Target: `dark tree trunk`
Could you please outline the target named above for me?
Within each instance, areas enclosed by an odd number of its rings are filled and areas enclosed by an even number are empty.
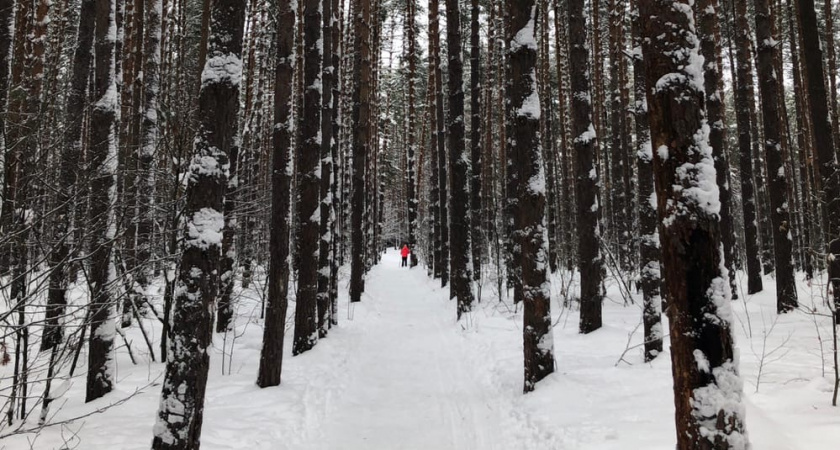
[[[729,177],[729,159],[726,144],[725,111],[722,75],[721,71],[722,63],[720,43],[721,37],[718,13],[720,4],[718,0],[698,0],[696,4],[698,30],[701,37],[700,51],[704,59],[704,71],[707,117],[709,128],[709,141],[714,155],[716,178],[720,194],[720,223],[725,265],[727,270],[731,294],[736,295],[737,290],[734,261],[734,241],[733,222],[731,210],[731,195]]]
[[[809,113],[814,139],[815,152],[818,162],[817,167],[820,180],[823,215],[823,232],[828,242],[827,249],[828,257],[826,262],[828,267],[828,276],[831,282],[834,298],[834,310],[840,309],[840,176],[835,158],[835,145],[828,114],[828,95],[825,89],[825,76],[819,38],[819,31],[813,0],[797,0],[798,10],[803,43],[802,54],[805,69],[807,92],[810,108]],[[836,323],[840,325],[840,314],[835,314]]]
[[[719,193],[714,174],[713,152],[709,145],[702,81],[696,62],[702,62],[697,35],[694,28],[691,3],[672,0],[640,1],[640,21],[643,25],[643,53],[646,79],[650,88],[647,95],[653,153],[666,298],[668,302],[677,442],[677,450],[722,449],[742,449],[747,447],[741,389],[731,332],[731,313],[727,282],[723,277],[719,217]]]
[[[80,168],[79,160],[82,149],[82,123],[87,95],[87,83],[89,79],[92,56],[93,37],[95,24],[95,0],[83,0],[80,6],[79,21],[76,46],[74,53],[71,77],[64,120],[65,131],[59,178],[60,188],[57,193],[54,237],[56,246],[50,255],[50,281],[42,350],[48,350],[61,342],[63,333],[58,319],[64,315],[64,308],[67,302],[66,292],[72,279],[73,264],[68,261],[72,251],[72,230],[71,226]],[[6,66],[0,63],[0,72]],[[0,77],[0,87],[5,85]]]
[[[644,65],[641,48],[642,44],[641,32],[644,25],[639,18],[638,0],[631,7],[633,18],[633,59],[636,145],[638,173],[638,192],[640,244],[639,249],[640,286],[643,296],[643,312],[645,361],[652,361],[663,351],[663,336],[661,319],[662,311],[662,299],[660,293],[661,278],[660,257],[660,240],[657,227],[658,221],[654,189],[653,156],[648,119]]]
[[[437,249],[440,254],[436,256],[436,269],[441,280],[441,287],[446,287],[449,282],[450,247],[449,240],[448,176],[446,150],[446,136],[444,106],[441,51],[439,27],[439,5],[438,0],[429,0],[429,41],[431,58],[433,62],[435,100],[434,104],[435,114],[435,137],[433,141],[437,152],[437,167],[438,177],[438,196],[432,201],[436,201],[439,215],[436,225],[439,229],[438,236],[440,240]]]
[[[517,178],[526,183],[519,190],[518,212],[514,228],[521,246],[516,265],[520,266],[524,308],[523,338],[524,342],[524,392],[533,391],[536,383],[554,371],[553,340],[550,306],[550,295],[547,277],[548,264],[547,233],[545,226],[545,175],[539,139],[540,117],[541,112],[536,77],[537,44],[534,25],[538,15],[535,0],[507,0],[509,23],[507,37],[509,44],[509,75],[507,96],[512,110],[512,139],[508,156],[518,173]]]
[[[334,168],[332,155],[333,143],[333,128],[337,113],[334,109],[333,90],[335,85],[337,68],[334,61],[336,55],[334,47],[334,26],[337,22],[337,13],[333,11],[332,6],[333,0],[322,0],[323,28],[322,82],[323,86],[321,124],[321,145],[320,154],[321,158],[320,203],[320,221],[319,234],[317,310],[318,316],[317,326],[319,338],[326,337],[330,326],[330,315],[331,308],[330,289],[332,281],[332,276],[330,264],[333,237],[332,230],[332,210],[334,199],[330,188],[334,185]]]
[[[111,205],[115,198],[115,174],[112,165],[118,156],[113,127],[117,116],[118,100],[116,89],[114,38],[116,27],[115,19],[118,1],[112,0],[96,0],[95,13],[96,19],[94,48],[95,52],[93,96],[96,100],[91,115],[90,146],[89,152],[90,164],[89,170],[92,175],[90,186],[90,202],[88,218],[89,230],[92,235],[90,279],[91,283],[90,324],[86,402],[98,399],[112,390],[114,383],[112,353],[116,328],[111,293],[111,252],[116,230]]]
[[[568,7],[570,46],[572,131],[575,162],[578,238],[578,257],[580,274],[581,296],[580,333],[588,333],[599,329],[602,324],[602,298],[601,283],[603,279],[602,259],[599,248],[600,243],[598,187],[598,173],[596,167],[597,136],[592,121],[592,110],[589,81],[587,70],[589,56],[586,44],[586,20],[583,12],[584,0],[569,0]]]
[[[469,185],[470,163],[465,144],[463,65],[461,53],[461,24],[458,0],[446,0],[447,38],[449,62],[448,66],[449,108],[447,121],[448,129],[450,177],[449,182],[451,189],[449,198],[452,211],[450,223],[451,232],[450,237],[451,265],[452,278],[450,288],[450,298],[457,298],[457,316],[459,320],[463,314],[472,310],[474,300],[471,285],[472,280],[470,263],[470,220]]]
[[[278,16],[276,20],[276,55],[274,73],[275,77],[274,106],[274,125],[272,139],[271,206],[269,252],[268,294],[264,332],[257,383],[261,388],[280,385],[283,359],[284,333],[288,303],[290,211],[291,153],[291,141],[294,128],[292,113],[292,82],[294,70],[292,58],[294,46],[295,13],[291,0],[285,0],[278,3]]]
[[[370,121],[371,95],[371,31],[370,26],[372,18],[370,0],[358,0],[354,16],[354,56],[353,75],[354,85],[352,115],[353,152],[352,162],[351,239],[351,261],[350,302],[359,302],[364,289],[363,277],[365,272],[363,219],[365,204],[365,167],[369,151],[371,130]]]
[[[736,81],[735,98],[735,109],[738,132],[739,162],[744,227],[745,231],[745,251],[748,280],[747,293],[751,295],[763,290],[758,228],[756,212],[757,202],[753,179],[752,139],[753,125],[749,106],[754,96],[752,73],[752,58],[750,50],[751,40],[749,22],[746,10],[746,1],[731,0],[736,6],[733,16],[735,20],[736,66],[733,77]]]
[[[808,120],[804,95],[796,95],[794,103],[797,126],[796,134],[797,138],[798,162],[801,192],[800,215],[800,224],[802,231],[802,252],[804,269],[808,280],[812,280],[814,270],[813,251],[811,230],[813,225],[814,219],[813,211],[811,207],[812,199],[812,186],[811,179],[806,161],[811,153],[811,139],[808,130]],[[799,33],[796,17],[791,0],[786,0],[786,8],[788,15],[788,35],[790,42],[790,47],[793,84],[794,92],[805,92],[803,76],[801,69],[798,43]]]
[[[186,195],[184,241],[172,314],[171,341],[152,448],[156,450],[196,450],[200,447],[205,391],[209,366],[209,348],[212,336],[212,305],[217,299],[220,274],[219,269],[222,245],[221,236],[224,227],[223,202],[228,180],[228,153],[237,140],[237,118],[239,107],[239,85],[242,73],[241,56],[246,3],[239,0],[215,0],[211,12],[208,58],[202,73],[198,115],[199,125]]]
[[[321,32],[322,28],[321,0],[304,0],[304,60],[303,71],[304,85],[301,138],[297,145],[296,163],[297,169],[299,201],[297,205],[297,216],[300,227],[297,232],[297,245],[299,262],[294,331],[293,354],[297,355],[310,349],[317,343],[318,331],[318,320],[317,303],[319,263],[318,259],[319,245],[320,216],[318,212],[321,185],[319,165],[322,148],[321,133],[321,110],[322,106],[321,89],[317,84],[321,82],[322,42]]]
[[[791,311],[797,307],[796,290],[792,255],[791,223],[789,209],[788,185],[785,167],[786,152],[781,137],[783,122],[779,109],[780,83],[775,70],[776,61],[780,56],[780,50],[777,44],[778,30],[768,0],[755,0],[755,16],[757,51],[757,69],[761,99],[764,134],[764,145],[770,189],[770,218],[772,222],[777,294],[777,309],[779,313]]]
[[[471,213],[470,218],[472,253],[472,262],[473,280],[481,280],[481,268],[482,250],[484,245],[482,220],[481,216],[482,208],[482,197],[481,190],[482,182],[481,111],[481,70],[479,8],[479,0],[471,0],[470,9],[471,14],[470,37],[470,89],[471,93],[470,100],[471,121],[470,130],[471,161],[470,206]]]

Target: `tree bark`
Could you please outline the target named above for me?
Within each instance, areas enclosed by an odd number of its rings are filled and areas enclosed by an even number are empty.
[[[788,186],[785,168],[786,151],[781,138],[782,124],[782,116],[779,110],[780,82],[775,71],[776,60],[780,57],[777,26],[768,0],[755,0],[755,16],[757,51],[757,71],[759,79],[764,130],[764,144],[770,188],[770,218],[772,222],[777,294],[777,311],[781,313],[790,311],[798,307],[792,256],[793,243],[791,237],[792,224],[790,220]]]
[[[469,182],[470,166],[469,155],[466,151],[465,140],[463,71],[461,52],[461,24],[458,0],[446,0],[447,40],[449,61],[448,65],[449,111],[447,119],[450,175],[449,182],[451,188],[449,198],[452,211],[450,223],[451,232],[450,237],[451,265],[452,278],[450,288],[450,298],[457,298],[457,318],[472,310],[473,301],[471,268],[469,263],[471,254],[470,245]]]
[[[646,94],[647,87],[642,49],[642,29],[644,25],[640,20],[637,0],[630,6],[633,16],[633,67],[634,81],[636,146],[638,174],[638,194],[640,245],[639,250],[640,286],[643,296],[643,313],[645,360],[649,362],[656,358],[663,350],[663,336],[661,320],[662,310],[662,299],[660,293],[661,277],[660,256],[660,241],[657,225],[658,221],[654,188],[653,155],[648,118],[648,112]]]
[[[96,18],[94,47],[95,51],[93,97],[95,101],[91,115],[90,146],[89,152],[91,180],[88,225],[93,240],[91,244],[92,251],[90,272],[91,288],[91,303],[86,402],[100,398],[111,391],[114,383],[112,354],[116,329],[114,314],[114,300],[111,296],[113,267],[111,253],[115,231],[113,207],[116,189],[114,165],[117,157],[116,137],[112,131],[117,115],[118,101],[115,69],[116,13],[120,0],[96,0],[95,11]]]
[[[242,74],[241,56],[246,3],[239,0],[215,0],[211,10],[208,56],[202,73],[199,100],[199,129],[196,137],[186,196],[184,240],[184,249],[179,269],[172,316],[171,341],[152,446],[154,450],[199,450],[209,359],[208,351],[212,335],[212,305],[217,300],[220,275],[218,271],[222,247],[221,236],[224,226],[223,203],[228,180],[229,151],[237,139],[240,82]]]
[[[803,43],[802,54],[807,80],[807,94],[810,108],[809,113],[814,139],[814,148],[818,162],[817,170],[821,185],[821,195],[823,214],[823,232],[827,241],[827,258],[828,276],[832,286],[835,310],[840,310],[840,176],[835,158],[835,146],[828,113],[828,95],[825,88],[825,76],[819,38],[819,30],[813,0],[797,0],[798,11]],[[835,322],[840,325],[840,314],[835,314]]]
[[[751,43],[749,22],[746,10],[746,2],[731,0],[735,7],[733,11],[736,49],[736,66],[733,77],[736,81],[735,98],[735,109],[738,132],[739,162],[744,227],[745,231],[745,251],[748,281],[747,292],[751,296],[764,288],[761,276],[761,267],[758,226],[756,212],[756,197],[753,178],[752,139],[753,124],[749,106],[754,96],[752,73],[752,58],[750,50]]]
[[[523,320],[524,360],[524,392],[533,391],[536,383],[554,371],[553,340],[550,307],[550,294],[547,276],[548,266],[547,230],[545,220],[545,173],[539,139],[540,117],[541,113],[537,84],[537,42],[535,33],[538,14],[535,0],[507,0],[509,19],[507,39],[509,43],[509,75],[507,96],[512,110],[512,139],[508,155],[517,171],[517,178],[528,184],[519,188],[518,211],[514,229],[522,246],[515,264],[520,266],[524,308]]]
[[[291,141],[294,128],[292,113],[292,82],[294,70],[292,57],[294,50],[295,13],[292,0],[285,0],[278,3],[278,16],[276,20],[276,53],[275,66],[274,117],[271,183],[271,226],[269,246],[270,259],[266,316],[257,385],[261,387],[278,386],[281,380],[285,323],[288,304],[290,209],[291,155]]]
[[[597,136],[592,120],[591,93],[587,71],[589,57],[586,45],[586,21],[583,12],[584,0],[569,0],[568,5],[570,48],[572,130],[576,180],[575,187],[577,204],[578,230],[578,255],[580,275],[581,295],[580,333],[588,333],[599,329],[602,324],[601,312],[603,295],[601,289],[603,274],[602,258],[599,247],[600,243],[598,185],[598,172],[596,166]]]
[[[365,272],[363,219],[365,204],[365,166],[369,151],[370,138],[371,76],[371,9],[370,0],[358,0],[354,14],[354,58],[353,73],[354,87],[352,113],[353,152],[352,160],[351,241],[351,261],[350,302],[359,302],[364,289],[363,277]]]
[[[656,181],[656,188],[666,296],[668,303],[677,442],[677,450],[724,449],[748,449],[745,431],[741,386],[731,333],[731,309],[721,253],[719,192],[715,179],[713,153],[708,140],[709,128],[705,112],[700,37],[695,33],[692,3],[673,0],[640,1],[640,20],[643,25],[643,53],[648,90],[647,95]]]
[[[321,85],[322,40],[321,31],[322,23],[321,0],[304,0],[304,60],[303,71],[304,93],[300,139],[297,144],[296,164],[297,168],[299,201],[297,205],[297,214],[300,227],[297,233],[297,242],[299,265],[296,302],[293,350],[294,355],[300,354],[312,348],[317,343],[318,331],[317,293],[318,289],[318,263],[320,216],[318,212],[321,178],[319,163],[322,146],[321,125],[321,110],[322,106]]]

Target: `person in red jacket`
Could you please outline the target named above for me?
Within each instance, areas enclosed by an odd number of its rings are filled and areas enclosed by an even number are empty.
[[[401,250],[401,254],[402,260],[401,267],[407,267],[407,259],[410,252],[409,248],[408,247],[405,243]]]

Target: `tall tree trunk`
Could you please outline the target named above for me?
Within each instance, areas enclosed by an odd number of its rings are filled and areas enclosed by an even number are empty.
[[[472,310],[474,300],[471,286],[470,247],[469,181],[470,169],[469,155],[466,151],[465,138],[463,71],[463,63],[461,53],[461,24],[458,0],[446,0],[448,67],[449,109],[447,121],[449,149],[450,181],[450,203],[452,211],[450,223],[450,242],[452,279],[450,287],[450,298],[457,298],[457,316],[459,320],[463,314]]]
[[[365,203],[365,166],[369,151],[371,129],[370,120],[371,96],[371,24],[372,17],[370,0],[356,0],[357,4],[354,13],[354,55],[353,74],[354,86],[352,112],[353,153],[352,159],[351,242],[351,261],[350,302],[359,302],[364,288],[363,276],[365,271],[363,218]]]
[[[332,274],[330,268],[330,257],[333,239],[331,219],[332,205],[334,201],[331,188],[334,183],[334,167],[332,154],[333,144],[333,127],[337,112],[333,108],[333,91],[335,84],[337,67],[334,63],[335,53],[333,37],[337,14],[332,8],[333,0],[322,0],[323,28],[322,80],[323,90],[322,100],[320,166],[321,175],[320,186],[320,216],[319,239],[317,307],[318,315],[318,333],[320,338],[326,337],[330,324],[330,291]]]
[[[592,109],[589,79],[587,71],[589,57],[586,45],[586,20],[583,12],[584,0],[568,0],[568,10],[570,46],[572,131],[575,164],[578,235],[578,253],[581,293],[580,333],[588,333],[599,329],[602,324],[601,312],[603,295],[601,289],[603,274],[602,258],[599,250],[600,239],[599,218],[600,210],[598,198],[598,172],[596,166],[597,136],[592,120]]]
[[[722,61],[720,43],[721,37],[718,13],[720,4],[718,0],[698,0],[696,4],[698,31],[701,37],[700,50],[704,60],[704,85],[707,114],[707,121],[710,127],[709,140],[714,156],[716,175],[720,196],[720,223],[725,265],[728,271],[731,295],[736,295],[737,289],[734,261],[734,229],[731,208],[731,195],[729,179],[729,159],[726,144],[725,111],[722,75],[721,71]]]
[[[790,220],[787,176],[785,169],[786,150],[781,139],[782,124],[782,116],[779,110],[780,82],[775,70],[776,61],[780,56],[777,25],[768,0],[755,0],[755,16],[757,51],[757,71],[759,78],[759,89],[761,96],[762,114],[764,129],[764,144],[770,188],[770,217],[772,221],[777,293],[777,309],[779,313],[791,311],[797,307],[796,290],[792,254],[791,224]]]
[[[145,61],[143,71],[144,105],[143,103],[139,155],[139,169],[137,187],[138,218],[136,239],[137,243],[136,263],[139,269],[136,275],[139,296],[145,296],[145,292],[149,286],[149,275],[153,244],[155,179],[154,165],[158,139],[158,103],[160,59],[162,0],[145,0],[147,3],[145,9],[145,38],[144,49]]]
[[[706,120],[700,46],[703,36],[696,36],[692,3],[675,0],[640,1],[640,20],[643,25],[643,53],[648,91],[647,96],[656,178],[656,189],[666,296],[668,302],[678,450],[713,449],[743,449],[748,447],[745,429],[741,385],[731,332],[731,312],[729,291],[722,263],[719,217],[719,193],[714,174],[713,152],[708,141],[709,127]]]
[[[290,212],[290,186],[292,170],[291,153],[291,142],[294,125],[292,114],[292,90],[295,17],[294,4],[291,0],[279,1],[275,28],[276,40],[274,108],[274,123],[272,139],[271,205],[269,253],[268,295],[263,342],[258,373],[257,385],[261,387],[278,386],[281,381],[285,326],[288,303]]]
[[[113,270],[111,257],[115,228],[113,207],[116,191],[114,166],[117,156],[117,146],[114,128],[119,102],[117,95],[115,69],[116,13],[120,0],[96,0],[95,15],[96,19],[94,48],[95,52],[93,96],[96,100],[91,115],[90,146],[89,150],[91,181],[90,185],[89,230],[93,238],[90,274],[91,285],[90,324],[86,402],[98,399],[112,390],[114,381],[112,354],[115,335],[114,300],[111,295]]]
[[[662,299],[660,293],[661,278],[660,255],[660,240],[657,227],[656,197],[654,190],[653,154],[649,127],[644,62],[642,55],[642,29],[644,24],[640,19],[638,6],[639,0],[634,0],[631,9],[633,16],[633,67],[634,81],[636,147],[638,174],[638,197],[640,242],[639,251],[640,285],[643,296],[643,314],[645,361],[653,361],[663,350],[663,333],[661,320],[662,310]]]
[[[417,127],[415,86],[417,69],[415,0],[406,0],[405,39],[407,40],[407,52],[406,57],[408,61],[407,85],[408,89],[407,95],[408,111],[406,127],[407,127],[407,173],[406,188],[407,194],[406,198],[407,204],[408,245],[412,248],[410,255],[410,267],[417,266],[417,243],[416,235],[418,224],[417,220],[418,212],[418,204],[416,186]]]
[[[242,75],[241,57],[246,3],[239,0],[215,0],[211,10],[208,56],[202,73],[199,100],[199,128],[194,145],[194,152],[186,194],[184,242],[172,314],[171,342],[152,447],[156,450],[195,450],[199,449],[209,360],[208,348],[211,344],[212,330],[212,306],[218,296],[220,257],[224,224],[223,203],[228,177],[229,152],[237,139],[240,82]]]
[[[507,38],[510,50],[509,61],[508,100],[513,111],[512,140],[508,156],[518,172],[517,178],[528,184],[519,189],[518,214],[516,218],[515,231],[522,246],[516,262],[521,268],[524,310],[523,320],[524,360],[524,392],[533,391],[536,383],[554,371],[553,340],[550,307],[550,295],[547,277],[548,263],[547,232],[545,220],[545,174],[539,140],[540,117],[541,113],[537,84],[537,42],[535,33],[538,11],[534,0],[507,0],[509,19]]]
[[[823,232],[828,243],[827,256],[828,276],[832,286],[834,298],[834,310],[840,310],[840,175],[835,157],[836,151],[828,113],[828,95],[825,89],[825,76],[819,38],[819,30],[813,0],[797,0],[798,10],[803,43],[802,54],[807,80],[807,91],[810,108],[809,113],[813,130],[815,152],[818,161],[817,170],[820,178],[823,215]],[[840,325],[840,314],[835,314],[835,322]]]
[[[471,232],[470,241],[472,245],[472,262],[473,280],[481,280],[481,269],[482,249],[484,248],[483,229],[481,217],[482,207],[482,197],[481,188],[482,184],[481,109],[481,69],[479,7],[479,0],[471,0],[470,7],[470,103],[471,120],[470,129],[471,165],[472,172],[470,179],[470,228]]]
[[[441,287],[446,287],[449,282],[450,264],[450,255],[448,189],[448,177],[446,150],[446,121],[444,113],[444,104],[441,51],[439,27],[439,0],[429,0],[429,41],[431,57],[433,61],[435,100],[434,104],[436,121],[435,141],[437,154],[438,188],[438,196],[435,200],[439,209],[439,224],[440,230],[438,234],[440,241],[439,248],[440,256],[435,265],[440,267],[439,271],[441,282]]]
[[[297,205],[297,214],[300,227],[297,233],[297,242],[299,265],[295,314],[293,354],[297,355],[310,349],[317,343],[318,331],[317,297],[318,285],[318,262],[320,218],[318,212],[321,178],[319,163],[322,145],[321,126],[321,110],[322,106],[321,85],[322,40],[321,31],[322,23],[321,0],[304,0],[304,62],[303,69],[304,85],[301,138],[297,145],[296,162],[297,168],[299,201]]]
[[[71,225],[81,166],[79,162],[82,150],[82,127],[92,55],[93,38],[95,23],[95,0],[83,0],[80,7],[76,46],[74,52],[70,84],[64,120],[65,130],[59,178],[60,189],[57,191],[54,238],[56,246],[50,255],[50,281],[42,350],[47,350],[61,343],[63,332],[58,319],[64,315],[64,308],[67,303],[66,293],[72,278],[73,265],[69,260],[73,247],[79,244],[72,241],[73,231]]]
[[[808,280],[812,280],[814,269],[812,235],[811,231],[814,220],[814,212],[811,206],[813,197],[811,192],[812,186],[810,175],[806,161],[811,153],[811,138],[808,129],[808,119],[806,109],[805,99],[803,95],[796,95],[794,102],[797,121],[797,138],[798,162],[801,192],[800,213],[800,225],[802,229],[802,252],[804,269]],[[798,39],[800,33],[797,26],[797,21],[791,0],[786,0],[786,9],[788,17],[788,35],[790,42],[791,63],[794,92],[805,92],[804,83],[800,62]],[[793,182],[797,182],[794,177]]]
[[[749,22],[746,10],[746,1],[730,0],[735,6],[732,16],[736,21],[733,27],[736,31],[735,41],[736,45],[736,66],[733,77],[736,81],[735,98],[735,109],[738,132],[739,162],[744,227],[745,231],[745,251],[748,281],[747,292],[750,295],[760,292],[763,288],[760,254],[758,225],[756,213],[757,201],[754,186],[753,175],[752,142],[753,124],[749,106],[754,96],[752,73],[752,58],[750,50],[751,43]]]

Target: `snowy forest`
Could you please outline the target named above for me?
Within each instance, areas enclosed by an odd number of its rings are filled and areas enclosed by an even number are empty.
[[[829,450],[840,443],[838,328],[840,324],[840,114],[835,23],[838,1],[826,0],[0,0],[0,449],[113,450],[284,449]]]

